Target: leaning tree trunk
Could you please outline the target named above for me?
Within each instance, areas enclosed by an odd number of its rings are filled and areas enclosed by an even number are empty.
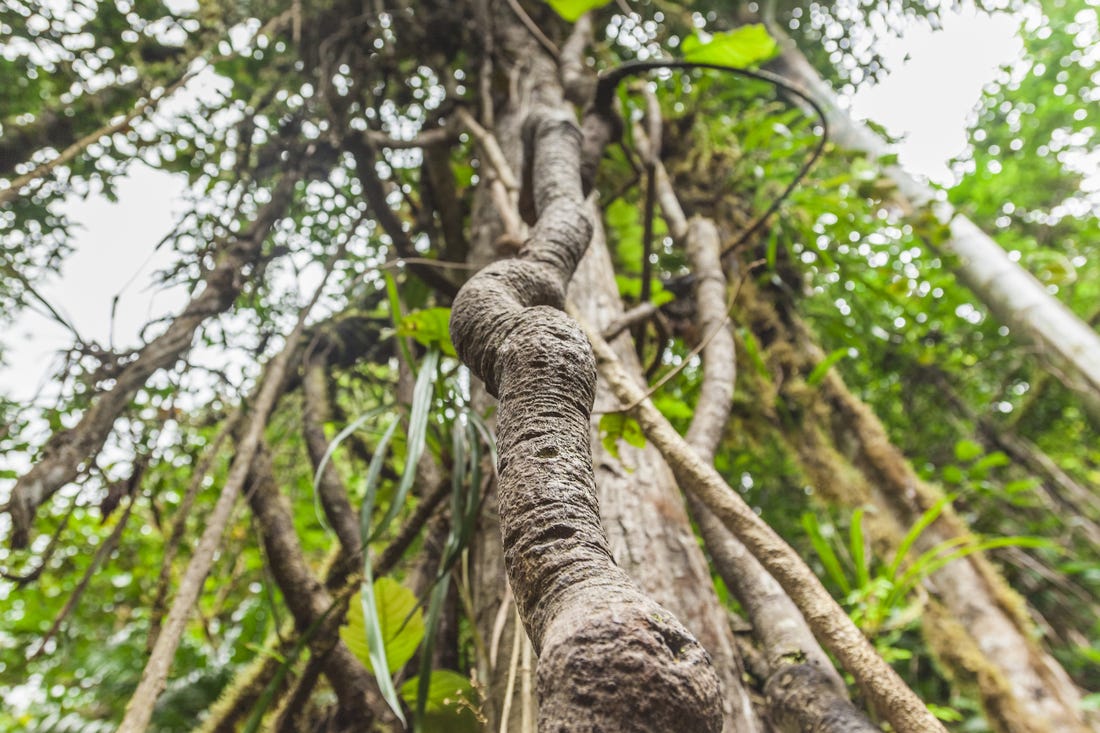
[[[930,206],[937,219],[949,228],[950,236],[937,246],[945,253],[952,255],[954,273],[989,309],[998,320],[1009,327],[1022,340],[1037,345],[1040,355],[1057,369],[1065,385],[1081,394],[1093,425],[1100,425],[1100,335],[1047,290],[1030,272],[1009,258],[1007,254],[990,236],[944,201],[937,202],[932,188],[911,176],[897,165],[885,167],[884,172],[895,184],[902,197],[915,207]],[[840,106],[832,90],[782,30],[771,22],[769,30],[783,42],[783,53],[773,64],[776,72],[805,88],[825,111],[832,139],[840,145],[878,157],[889,152],[887,144]]]
[[[767,348],[769,368],[778,376],[779,398],[797,409],[798,423],[782,431],[816,490],[827,499],[852,508],[874,506],[878,511],[869,516],[868,526],[881,547],[895,550],[903,534],[943,497],[937,489],[921,481],[870,408],[851,393],[834,369],[827,374],[817,389],[807,388],[805,379],[825,356],[803,323],[789,311],[789,303],[775,304],[769,298],[783,299],[783,294],[746,283],[741,295],[749,325],[759,342]],[[927,643],[952,678],[978,695],[993,728],[1002,733],[1086,733],[1092,729],[1081,714],[1081,695],[1059,663],[1035,642],[1025,605],[983,555],[974,554],[952,561],[925,581],[934,599],[924,617]],[[920,535],[913,548],[917,554],[929,551],[947,541],[958,542],[969,530],[949,508]],[[775,396],[775,386],[762,388],[766,400]],[[759,405],[763,414],[771,408],[765,404]]]

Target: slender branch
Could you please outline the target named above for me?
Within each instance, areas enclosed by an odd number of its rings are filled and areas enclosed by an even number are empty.
[[[174,601],[144,669],[138,686],[128,704],[118,733],[143,733],[148,726],[157,699],[164,688],[172,661],[205,580],[213,564],[217,550],[249,472],[253,459],[261,444],[268,419],[283,388],[286,375],[302,339],[308,315],[323,292],[334,258],[321,284],[301,313],[294,329],[288,336],[283,350],[273,358],[258,387],[245,432],[237,447],[236,454],[217,502],[206,520],[206,526],[181,581]]]
[[[546,53],[556,60],[560,56],[560,51],[552,41],[547,37],[519,3],[518,0],[507,0],[508,5],[532,36],[546,52]]]
[[[74,427],[53,433],[41,451],[41,458],[14,486],[6,508],[12,520],[11,543],[17,550],[28,543],[36,509],[67,483],[77,477],[81,464],[100,449],[110,434],[118,417],[126,410],[134,396],[153,373],[174,364],[191,345],[197,330],[206,319],[229,308],[236,299],[247,280],[243,275],[244,268],[257,261],[266,236],[285,212],[292,198],[295,184],[303,172],[298,168],[283,175],[271,194],[271,198],[246,231],[220,249],[216,263],[204,276],[201,288],[163,333],[144,346],[134,359],[114,374],[114,384],[109,390],[99,394]],[[308,154],[302,165],[308,164]]]
[[[711,464],[700,458],[645,396],[643,390],[628,376],[611,347],[589,326],[586,330],[595,353],[600,371],[622,403],[635,406],[629,412],[639,423],[648,440],[660,450],[682,488],[695,494],[749,550],[777,581],[796,604],[820,641],[855,678],[878,712],[900,733],[946,733],[946,729],[928,710],[919,698],[881,657],[796,552],[744,502],[739,493],[728,485]]]
[[[187,489],[174,515],[170,533],[165,546],[153,602],[150,611],[150,626],[147,643],[147,650],[151,651],[159,634],[163,617],[171,579],[173,562],[186,530],[187,522],[198,494],[217,457],[221,445],[236,429],[241,417],[241,410],[235,410],[225,421],[214,438],[208,445],[201,460],[193,473]]]
[[[610,118],[614,116],[612,109],[615,88],[626,78],[652,70],[661,69],[710,69],[762,81],[791,94],[804,102],[815,115],[821,128],[821,134],[816,145],[783,191],[722,250],[722,256],[729,254],[747,240],[782,204],[799,184],[821,156],[829,138],[828,120],[822,107],[808,92],[777,75],[761,70],[752,70],[715,64],[672,60],[649,60],[628,62],[600,74],[600,78],[593,107],[596,115]]]
[[[87,148],[104,136],[108,136],[129,128],[134,120],[167,98],[184,85],[205,66],[188,71],[156,97],[150,96],[143,99],[128,113],[118,120],[96,130],[73,143],[60,153],[57,157],[39,165],[27,173],[14,179],[7,188],[0,190],[0,206],[15,199],[27,185],[47,175],[57,168],[70,162]]]
[[[59,630],[67,617],[77,606],[93,576],[103,563],[117,547],[123,533],[131,515],[136,499],[137,492],[132,492],[130,496],[126,508],[110,534],[102,543],[83,574],[49,628],[43,635],[36,650],[26,660],[31,663],[44,653],[50,641]]]

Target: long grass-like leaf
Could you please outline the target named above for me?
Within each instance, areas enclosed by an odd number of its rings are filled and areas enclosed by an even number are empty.
[[[852,591],[851,583],[843,571],[841,564],[833,548],[823,534],[817,519],[812,513],[808,512],[802,515],[802,523],[817,554],[824,568],[829,576],[842,590],[846,595]]]
[[[380,406],[365,412],[338,432],[326,448],[315,472],[312,483],[315,513],[320,524],[328,533],[332,532],[320,503],[320,493],[318,489],[321,477],[327,465],[335,451],[349,436],[367,422],[392,409],[388,406]]]
[[[406,453],[404,463],[404,471],[394,496],[386,513],[371,534],[370,539],[378,538],[389,526],[400,510],[416,478],[416,467],[425,448],[429,413],[434,395],[434,386],[437,378],[440,353],[438,349],[432,348],[426,354],[421,365],[414,388],[406,444]]]
[[[845,347],[833,351],[814,367],[806,379],[807,386],[817,386],[825,377],[828,372],[835,364],[848,355],[849,349]]]
[[[369,539],[371,535],[371,517],[387,449],[399,423],[398,417],[393,417],[377,446],[368,468],[363,499],[360,511],[360,531],[364,546],[363,581],[361,585],[361,604],[363,612],[365,633],[372,667],[382,696],[400,720],[405,723],[404,715],[392,677],[389,673],[383,634],[373,591],[372,561],[369,550]]]
[[[403,725],[406,721],[392,677],[388,669],[384,637],[377,609],[377,604],[373,590],[373,583],[371,577],[364,577],[361,589],[361,602],[364,618],[364,623],[369,650],[369,655],[375,676],[381,694]],[[369,572],[370,563],[365,565]]]
[[[970,535],[948,539],[922,554],[912,566],[908,568],[891,593],[891,601],[895,596],[897,602],[922,580],[930,576],[950,563],[976,553],[1007,547],[1044,548],[1056,547],[1055,543],[1043,538],[1028,536],[1010,536],[985,539],[980,539]]]
[[[449,587],[451,576],[447,571],[442,577],[438,579],[431,592],[426,621],[426,631],[424,640],[422,644],[414,722],[414,733],[420,733],[422,727],[429,695],[432,668],[431,664],[433,655],[436,632]]]
[[[925,529],[933,523],[942,513],[948,504],[956,497],[953,493],[943,497],[932,506],[924,512],[900,543],[894,559],[889,568],[888,577],[895,580],[900,568],[912,546]]]
[[[862,508],[854,510],[849,531],[849,548],[854,567],[856,572],[857,584],[859,588],[866,588],[870,582],[870,565],[866,553],[863,526],[864,510]]]
[[[384,272],[384,279],[391,313],[391,317],[395,330],[398,328],[403,318],[403,313],[397,284],[395,278],[388,272]],[[401,354],[406,364],[411,364],[415,363],[412,357],[407,338],[400,336],[396,336]]]

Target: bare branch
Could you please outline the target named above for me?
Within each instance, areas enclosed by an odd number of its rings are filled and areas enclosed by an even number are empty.
[[[196,331],[206,319],[229,308],[244,286],[243,270],[260,256],[262,245],[271,229],[284,214],[301,173],[296,170],[284,175],[272,192],[270,200],[246,231],[221,249],[215,265],[205,276],[200,290],[163,333],[139,350],[136,358],[117,371],[112,388],[98,395],[74,427],[53,434],[41,451],[41,459],[14,485],[7,509],[12,519],[11,545],[16,548],[26,547],[37,508],[68,482],[76,478],[82,463],[101,448],[112,430],[116,420],[152,374],[175,363],[191,345]]]
[[[129,702],[118,733],[143,733],[148,726],[156,701],[165,686],[170,667],[188,620],[198,599],[237,499],[248,476],[253,459],[261,445],[268,419],[282,390],[290,365],[298,350],[306,327],[307,316],[323,291],[328,274],[302,312],[294,329],[287,337],[284,349],[272,359],[258,387],[248,417],[247,427],[239,443],[219,498],[206,520],[205,528],[181,581],[176,596],[144,669],[140,683]]]

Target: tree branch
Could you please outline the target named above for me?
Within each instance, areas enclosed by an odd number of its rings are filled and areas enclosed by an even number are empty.
[[[114,377],[114,384],[109,390],[98,395],[74,427],[53,433],[41,451],[41,459],[14,485],[7,508],[12,520],[11,545],[17,549],[27,546],[36,509],[63,486],[77,477],[82,463],[102,447],[119,416],[124,412],[136,393],[156,370],[172,366],[191,345],[196,331],[206,319],[229,308],[236,299],[246,281],[242,273],[246,266],[256,261],[269,232],[284,214],[292,198],[295,184],[301,176],[301,169],[285,173],[270,195],[271,199],[246,231],[220,250],[215,266],[204,276],[201,289],[163,333],[139,350],[135,359],[119,370]]]
[[[623,403],[637,405],[628,412],[637,420],[646,436],[662,453],[682,488],[695,494],[746,547],[778,582],[798,607],[820,641],[855,678],[878,712],[900,733],[947,733],[945,729],[891,667],[885,662],[793,549],[742,500],[709,463],[702,460],[644,395],[642,389],[629,378],[609,345],[594,330],[588,329],[588,336],[593,346],[601,373]]]

